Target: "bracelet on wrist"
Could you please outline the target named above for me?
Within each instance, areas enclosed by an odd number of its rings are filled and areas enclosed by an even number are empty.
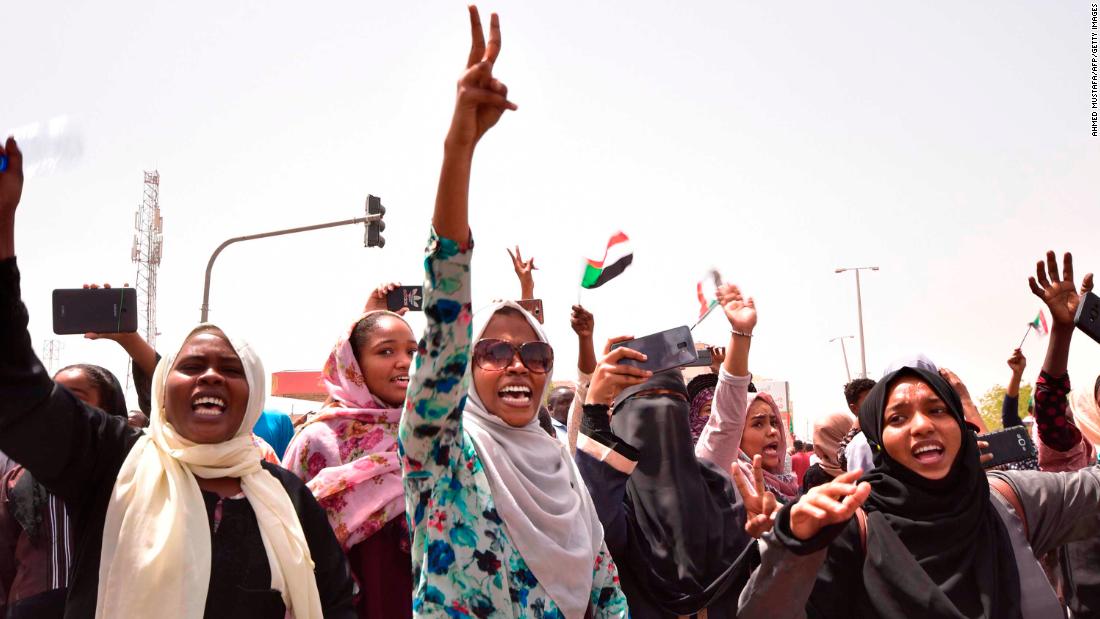
[[[731,334],[733,335],[745,337],[749,338],[753,337],[751,333],[746,333],[735,329],[731,329]]]

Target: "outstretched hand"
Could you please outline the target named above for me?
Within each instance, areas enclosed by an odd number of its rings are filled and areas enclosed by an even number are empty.
[[[1068,252],[1064,254],[1062,272],[1059,278],[1057,259],[1054,251],[1047,251],[1045,263],[1041,261],[1036,263],[1036,276],[1028,278],[1031,291],[1046,304],[1050,312],[1054,325],[1073,328],[1074,319],[1081,297],[1093,289],[1093,273],[1086,274],[1079,292],[1075,285],[1072,260],[1072,254]]]
[[[469,9],[472,41],[465,72],[459,81],[455,110],[447,140],[451,145],[473,147],[488,130],[498,122],[505,110],[516,110],[517,106],[507,99],[508,88],[493,76],[493,68],[501,49],[501,33],[497,14],[491,14],[489,39],[487,44],[477,7],[471,5]]]
[[[653,373],[635,366],[621,363],[626,360],[644,362],[647,357],[642,353],[626,347],[611,349],[612,345],[633,339],[631,336],[621,336],[608,340],[604,350],[604,357],[599,361],[593,374],[586,401],[587,404],[600,404],[610,406],[618,395],[626,388],[641,384],[648,380]]]
[[[866,482],[855,484],[862,473],[861,469],[839,475],[833,481],[811,489],[792,507],[790,514],[790,528],[795,537],[804,541],[810,539],[827,526],[844,522],[850,519],[869,496],[872,487]]]
[[[765,489],[762,462],[762,458],[759,454],[753,457],[753,484],[749,484],[738,462],[734,462],[731,466],[731,471],[735,483],[747,512],[745,529],[753,538],[758,538],[771,529],[774,522],[774,516],[778,506],[775,495]]]
[[[732,284],[726,284],[719,287],[717,293],[719,302],[733,330],[747,335],[751,334],[757,323],[757,314],[753,297],[744,297],[739,287]]]

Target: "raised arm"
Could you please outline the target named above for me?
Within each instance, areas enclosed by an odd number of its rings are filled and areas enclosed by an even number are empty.
[[[497,15],[491,17],[490,42],[486,45],[477,8],[470,6],[472,44],[466,70],[459,82],[455,111],[445,145],[443,162],[433,220],[434,229],[425,260],[424,309],[427,327],[420,344],[399,429],[399,446],[407,482],[417,484],[430,483],[442,469],[457,463],[459,454],[450,448],[461,442],[461,414],[467,387],[466,371],[470,358],[471,317],[470,265],[472,242],[468,222],[468,193],[473,150],[485,132],[496,123],[505,109],[516,109],[506,98],[507,88],[492,76],[493,63],[500,51],[500,31]]]
[[[1004,395],[1002,406],[1002,426],[1006,428],[1022,426],[1023,423],[1019,415],[1019,391],[1023,373],[1026,367],[1026,358],[1018,347],[1007,362],[1012,374]]]
[[[533,271],[538,269],[534,264],[534,258],[532,257],[524,261],[520,247],[516,245],[514,254],[512,250],[508,250],[516,275],[520,283],[521,291],[520,299],[524,300],[535,299],[534,292],[534,286]]]
[[[135,434],[122,418],[112,417],[83,403],[64,387],[56,386],[35,354],[28,329],[29,315],[21,299],[19,272],[14,254],[14,219],[23,186],[22,159],[14,140],[9,138],[0,155],[9,156],[9,166],[0,176],[0,402],[0,450],[22,465],[53,493],[70,502],[80,502],[99,479],[115,476]]]
[[[452,240],[462,247],[469,245],[468,201],[469,185],[474,149],[486,132],[498,122],[504,111],[518,108],[507,99],[507,87],[493,76],[493,69],[501,48],[501,38],[498,15],[491,14],[489,40],[487,45],[477,7],[469,6],[472,42],[465,72],[458,83],[454,114],[444,145],[444,155],[433,218],[433,226],[440,237]]]
[[[0,261],[15,257],[15,211],[21,199],[24,178],[23,171],[23,161],[22,154],[14,138],[9,136],[4,144],[0,149],[0,157],[6,157],[8,162],[6,169],[0,173]]]
[[[754,301],[751,297],[745,297],[736,285],[728,284],[719,288],[718,297],[731,329],[730,341],[720,370],[710,417],[696,444],[696,456],[710,461],[724,470],[729,470],[730,465],[736,461],[744,428],[747,409],[747,390],[750,379],[748,363],[752,334],[757,322],[757,314]]]
[[[572,306],[571,325],[578,338],[578,375],[577,386],[569,414],[567,426],[568,434],[568,444],[571,454],[575,454],[577,441],[583,413],[583,408],[591,381],[592,374],[595,370],[597,362],[593,341],[594,325],[594,316],[581,305]]]
[[[1056,256],[1051,250],[1046,256],[1046,260],[1037,262],[1035,276],[1028,279],[1032,292],[1044,302],[1050,312],[1052,321],[1046,357],[1036,386],[1035,399],[1035,414],[1041,442],[1055,451],[1066,452],[1079,445],[1081,438],[1080,432],[1072,423],[1066,423],[1067,397],[1070,390],[1070,382],[1067,370],[1068,355],[1074,328],[1074,317],[1082,296],[1093,289],[1093,276],[1090,272],[1084,278],[1079,292],[1075,286],[1071,253],[1064,254],[1062,271],[1060,277]]]

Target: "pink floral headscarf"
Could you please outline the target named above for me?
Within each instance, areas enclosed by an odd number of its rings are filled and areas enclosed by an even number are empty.
[[[404,514],[404,490],[397,448],[397,431],[402,408],[387,408],[370,393],[349,339],[355,327],[367,314],[363,314],[346,332],[333,349],[323,369],[322,378],[330,399],[323,409],[299,429],[284,455],[283,466],[303,479],[327,514],[332,527],[345,552],[372,535],[390,521]]]

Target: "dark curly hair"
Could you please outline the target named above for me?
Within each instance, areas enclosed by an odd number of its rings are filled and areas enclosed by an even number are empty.
[[[876,381],[866,378],[858,378],[851,381],[844,386],[844,393],[846,400],[849,405],[855,404],[863,394],[871,390],[876,385]]]

